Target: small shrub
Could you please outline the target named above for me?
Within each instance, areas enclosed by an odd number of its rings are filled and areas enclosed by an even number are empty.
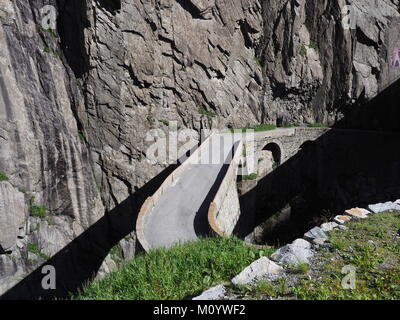
[[[43,218],[47,216],[47,211],[45,207],[36,205],[31,205],[30,208],[30,214],[31,216]]]
[[[254,59],[256,64],[261,68],[262,68],[262,63],[260,58],[256,57]]]
[[[44,259],[48,260],[50,257],[45,254],[41,252],[37,245],[32,243],[28,243],[27,246],[27,250],[32,253],[37,255],[38,256],[42,257]]]
[[[300,49],[300,54],[301,56],[306,57],[307,55],[307,50],[305,46],[303,44]]]
[[[0,173],[0,182],[4,181],[8,181],[9,179],[5,173],[1,172]]]
[[[27,250],[32,253],[38,255],[40,255],[40,251],[37,245],[32,243],[28,243],[27,246]]]
[[[119,245],[120,244],[115,245],[110,251],[110,253],[114,259],[115,261],[115,259],[119,261],[119,260],[123,260],[123,252],[120,246]]]
[[[80,141],[84,142],[86,139],[84,131],[80,130],[78,132],[78,136],[80,140]]]
[[[309,270],[309,268],[308,264],[304,263],[299,263],[301,264],[296,265],[293,270],[294,273],[302,274],[306,274]]]
[[[200,109],[197,111],[201,114],[211,118],[217,116],[217,113],[213,112],[214,111],[209,111],[205,109]]]
[[[252,174],[243,177],[243,180],[253,180],[257,179],[258,175],[257,173],[250,173]]]
[[[319,50],[317,43],[311,42],[310,43],[309,47],[313,49],[318,52]]]
[[[46,53],[50,53],[48,54],[52,53],[52,51],[49,47],[45,46],[47,47],[44,47],[43,51]]]
[[[50,34],[53,39],[56,39],[57,37],[57,36],[54,31],[55,30],[49,29],[44,28],[41,26],[40,25],[38,29],[42,32],[45,32]]]

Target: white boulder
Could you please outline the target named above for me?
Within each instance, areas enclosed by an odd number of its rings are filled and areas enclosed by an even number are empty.
[[[295,266],[299,264],[304,263],[309,264],[309,259],[313,256],[313,252],[311,248],[311,243],[303,239],[296,239],[293,243],[286,245],[279,249],[273,254],[272,253],[271,259],[281,264],[291,266]]]
[[[262,257],[252,263],[230,281],[235,285],[250,285],[254,284],[258,281],[265,279],[270,279],[284,272],[284,269],[280,266],[266,257]]]

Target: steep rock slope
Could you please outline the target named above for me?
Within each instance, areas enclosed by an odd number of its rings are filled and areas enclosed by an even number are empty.
[[[332,122],[341,118],[347,107],[358,101],[372,97],[399,73],[399,68],[391,68],[389,59],[395,48],[399,47],[399,0],[372,1],[358,0],[351,1],[358,18],[353,30],[343,30],[341,10],[346,3],[342,0],[313,1],[309,0],[266,1],[256,0],[101,0],[93,1],[71,0],[34,1],[6,0],[0,4],[0,170],[9,180],[0,182],[0,292],[4,291],[114,208],[130,197],[168,165],[162,161],[154,163],[145,158],[146,152],[154,141],[152,137],[168,130],[168,124],[175,120],[178,128],[240,127],[262,122]],[[50,4],[57,10],[57,28],[53,31],[43,29],[43,7]],[[135,250],[135,237],[122,240],[131,257]],[[101,271],[106,271],[115,264],[108,258]],[[50,215],[37,214],[43,206]]]
[[[336,0],[317,1],[307,0],[291,0],[289,1],[265,1],[263,10],[264,26],[262,45],[258,51],[264,66],[264,103],[267,120],[274,120],[282,116],[286,121],[323,122],[333,123],[343,117],[347,107],[359,101],[363,102],[374,97],[381,90],[400,75],[400,68],[392,67],[391,60],[393,54],[400,46],[400,39],[398,31],[400,26],[399,1],[356,0],[352,1]]]

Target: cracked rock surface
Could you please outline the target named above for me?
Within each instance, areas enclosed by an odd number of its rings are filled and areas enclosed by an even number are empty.
[[[160,136],[167,135],[167,124],[176,121],[178,128],[199,130],[205,128],[242,127],[262,123],[291,122],[332,122],[343,117],[342,106],[351,106],[356,101],[370,98],[399,75],[400,69],[390,67],[390,56],[400,45],[398,0],[382,0],[377,7],[374,0],[352,0],[357,15],[356,29],[346,31],[341,27],[343,0],[312,1],[218,0],[148,0],[137,1],[119,0],[108,1],[56,0],[44,1],[5,0],[0,3],[0,171],[8,176],[8,182],[0,182],[0,246],[6,253],[0,254],[0,294],[16,281],[39,266],[45,256],[51,256],[126,200],[136,202],[135,193],[169,165],[162,161],[151,163],[144,157],[152,141],[147,139],[150,130]],[[57,11],[57,27],[55,31],[43,30],[41,10],[46,5],[53,5]],[[133,230],[133,235],[121,242],[120,247],[126,257],[134,257],[136,238]],[[32,205],[45,207],[50,216],[46,218],[28,216]],[[36,257],[28,249],[28,245],[36,245],[43,255]],[[114,268],[113,262],[106,260],[100,272]]]

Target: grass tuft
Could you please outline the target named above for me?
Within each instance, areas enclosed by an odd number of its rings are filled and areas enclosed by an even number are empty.
[[[208,117],[212,118],[217,116],[217,113],[215,112],[206,110],[206,109],[201,108],[198,110],[199,114],[204,115]]]
[[[329,126],[325,124],[319,123],[315,123],[311,124],[306,125],[310,128],[329,128]]]
[[[257,173],[252,173],[249,175],[243,176],[243,180],[245,181],[249,180],[253,180],[257,179],[258,175]]]
[[[277,128],[276,125],[268,124],[261,124],[259,125],[258,125],[250,127],[235,129],[229,129],[230,132],[237,133],[245,132],[249,130],[254,130],[252,131],[257,132],[268,131],[273,130]]]
[[[0,182],[4,181],[8,181],[9,179],[7,175],[5,173],[1,172],[0,173]]]
[[[34,217],[38,217],[43,218],[47,216],[47,211],[45,207],[37,205],[31,205],[30,208],[30,215]]]
[[[32,243],[28,243],[27,246],[27,250],[32,253],[37,255],[38,256],[42,257],[43,259],[48,260],[50,257],[41,252],[37,245]]]
[[[100,300],[109,299],[113,300],[132,299],[156,300],[163,299],[184,299],[200,293],[213,285],[227,282],[253,261],[255,257],[260,256],[260,251],[245,244],[237,238],[208,238],[175,246],[169,249],[157,249],[133,259],[117,271],[112,273],[102,280],[93,282],[87,285],[76,299],[87,300]],[[263,249],[262,254],[271,254],[272,250]]]
[[[305,263],[301,263],[297,264],[293,269],[292,272],[299,274],[307,274],[309,270],[309,265]]]

